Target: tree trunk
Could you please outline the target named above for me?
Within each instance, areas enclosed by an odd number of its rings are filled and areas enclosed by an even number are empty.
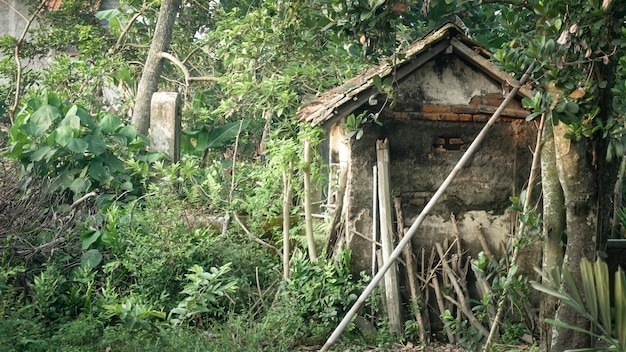
[[[565,229],[565,220],[564,197],[557,170],[552,121],[548,121],[544,126],[541,154],[541,161],[543,204],[543,232],[544,236],[542,269],[545,272],[555,267],[561,267],[563,263],[563,250],[562,239]],[[540,351],[549,352],[552,342],[552,326],[543,321],[547,318],[554,319],[559,299],[549,295],[542,295],[540,310]]]
[[[584,138],[579,141],[563,138],[568,129],[564,123],[560,123],[554,127],[554,135],[557,169],[560,182],[563,190],[566,212],[567,242],[563,266],[568,268],[572,274],[578,288],[582,287],[582,283],[579,264],[584,256],[592,261],[596,248],[597,222],[598,211],[597,206],[597,194],[595,170],[587,153],[592,151],[589,140]],[[569,349],[590,347],[590,337],[586,334],[572,330],[560,328],[554,328],[551,351],[563,351]],[[567,324],[586,329],[590,328],[590,323],[567,305],[560,304],[556,313],[556,319]]]
[[[150,106],[152,94],[157,91],[158,83],[163,67],[163,61],[160,54],[167,51],[169,47],[173,30],[175,20],[179,10],[181,0],[162,0],[158,19],[155,30],[146,61],[138,87],[137,94],[132,117],[132,123],[140,134],[147,134],[150,122]]]

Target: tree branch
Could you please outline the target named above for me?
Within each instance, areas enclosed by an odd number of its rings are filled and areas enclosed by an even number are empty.
[[[16,83],[14,100],[13,105],[9,108],[8,112],[11,125],[14,123],[14,114],[18,107],[20,99],[22,72],[22,68],[21,63],[19,57],[19,50],[28,31],[36,16],[46,4],[48,2],[46,0],[42,0],[32,15],[27,21],[22,33],[15,46],[14,51],[14,57],[16,64]]]
[[[29,21],[27,17],[23,14],[16,8],[10,3],[4,0],[0,0],[0,2],[4,3],[4,4],[20,16],[23,20],[27,22]]]
[[[123,39],[126,35],[138,17],[141,16],[143,7],[142,5],[142,8],[136,13],[133,16],[129,21],[125,28],[124,28],[112,50],[112,52],[114,52],[118,50],[121,45],[121,43]]]
[[[185,85],[188,86],[190,81],[207,81],[218,82],[220,78],[213,76],[206,76],[194,77],[190,76],[189,70],[187,68],[178,58],[173,55],[166,52],[161,52],[157,55],[160,57],[168,60],[176,66],[183,72],[185,79]]]

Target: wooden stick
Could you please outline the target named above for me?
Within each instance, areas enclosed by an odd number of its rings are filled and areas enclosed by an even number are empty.
[[[380,222],[380,232],[382,247],[383,261],[383,265],[390,261],[391,254],[394,247],[394,235],[392,227],[392,217],[389,166],[389,154],[388,139],[376,141],[378,175],[378,183]],[[387,275],[384,276],[385,286],[385,293],[390,332],[399,336],[404,331],[400,309],[401,302],[399,292],[398,275],[397,266],[395,262],[390,265]]]
[[[489,332],[475,316],[469,307],[469,305],[465,294],[460,286],[455,274],[449,266],[446,260],[443,260],[442,264],[444,273],[448,278],[458,297],[458,302],[450,298],[446,297],[447,300],[461,310],[471,324],[486,337],[489,337]],[[440,243],[436,243],[435,245],[440,257],[444,258],[444,253]]]
[[[333,250],[338,240],[338,234],[339,226],[341,223],[341,219],[343,215],[343,204],[344,196],[346,191],[347,179],[347,174],[348,168],[344,166],[341,170],[339,177],[339,185],[337,193],[335,212],[331,225],[330,232],[328,239],[325,246],[326,258],[332,258],[333,254]]]
[[[290,162],[288,171],[283,171],[283,187],[284,185],[283,194],[283,279],[286,280],[290,278],[290,247],[289,238],[290,222],[291,200],[291,175],[293,167],[293,162]]]
[[[437,276],[433,276],[431,281],[433,286],[438,306],[440,312],[439,317],[446,310],[445,305],[443,300],[443,296],[440,288]],[[450,343],[454,344],[457,342],[455,336],[452,332],[450,327],[444,323],[444,330],[447,336]]]
[[[426,205],[407,232],[405,237],[396,247],[392,253],[388,262],[383,265],[362,293],[322,347],[320,351],[328,351],[330,347],[334,344],[356,314],[361,306],[387,272],[392,266],[393,262],[399,257],[405,245],[410,241],[425,218],[445,192],[452,181],[465,165],[473,156],[488,133],[491,128],[510,101],[513,100],[519,89],[526,81],[530,76],[535,64],[531,64],[519,81],[519,84],[514,86],[501,104],[466,151],[448,176]]]
[[[309,138],[304,141],[304,166],[303,170],[304,184],[304,204],[305,224],[308,252],[310,261],[313,262],[317,261],[317,257],[314,238],[312,218],[311,191],[311,166],[310,168],[311,160],[311,142]]]
[[[421,294],[415,281],[416,276],[415,271],[415,263],[412,245],[410,241],[404,249],[404,253],[406,264],[405,266],[411,295],[411,306],[418,326],[419,332],[420,345],[428,344],[425,327],[420,308],[423,304]],[[397,223],[397,232],[401,240],[404,236],[404,224],[403,215],[401,207],[401,201],[399,197],[393,197]]]
[[[376,262],[375,258],[376,254],[377,227],[377,219],[378,215],[377,211],[378,207],[378,195],[377,191],[378,185],[377,171],[377,167],[375,164],[373,167],[372,202],[372,263],[371,272],[372,278],[376,273]]]

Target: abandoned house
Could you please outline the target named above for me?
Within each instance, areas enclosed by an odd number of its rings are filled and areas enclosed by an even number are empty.
[[[327,137],[322,151],[329,167],[329,184],[324,196],[330,212],[334,210],[341,213],[339,242],[352,250],[352,264],[355,271],[369,271],[373,261],[372,239],[379,241],[380,222],[379,217],[382,213],[396,214],[393,204],[387,209],[377,208],[375,179],[382,181],[374,168],[377,164],[377,140],[380,149],[385,139],[388,144],[388,180],[391,200],[396,198],[404,218],[403,227],[409,227],[504,99],[510,76],[495,67],[485,49],[469,38],[454,24],[448,23],[411,44],[400,57],[386,61],[363,72],[342,85],[324,93],[302,107],[298,113],[299,120],[326,129]],[[521,99],[533,95],[529,87],[522,87],[492,128],[478,151],[453,181],[442,198],[425,219],[412,240],[414,252],[426,248],[427,254],[435,244],[454,237],[455,228],[451,219],[454,214],[465,252],[473,258],[484,248],[484,238],[493,252],[502,253],[502,246],[517,224],[515,213],[509,209],[511,196],[519,196],[528,179],[537,132],[537,125],[524,119],[530,113],[521,107]],[[363,130],[359,139],[345,137],[349,130],[346,124],[348,116],[365,116],[378,113],[378,122],[352,126]],[[391,81],[393,96],[386,96],[380,89],[380,82]],[[540,265],[539,252],[527,264]],[[339,187],[343,176],[345,187]]]

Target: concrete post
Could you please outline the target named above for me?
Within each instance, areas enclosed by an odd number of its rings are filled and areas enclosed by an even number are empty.
[[[169,155],[173,163],[178,162],[180,157],[181,115],[182,107],[180,98],[178,93],[170,92],[157,92],[153,94],[151,101],[150,120],[150,128],[151,150],[156,151],[163,152]]]

